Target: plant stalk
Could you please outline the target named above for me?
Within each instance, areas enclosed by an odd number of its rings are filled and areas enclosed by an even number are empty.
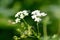
[[[43,27],[43,28],[44,40],[47,40],[47,26],[44,22]]]

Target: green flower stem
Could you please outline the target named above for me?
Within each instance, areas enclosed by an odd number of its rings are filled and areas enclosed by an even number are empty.
[[[37,34],[37,38],[40,40],[40,36],[39,29],[39,24],[38,26],[39,23],[37,21],[37,29],[38,33]]]
[[[23,18],[23,20],[26,25],[26,26],[30,26],[29,25]]]
[[[60,19],[58,19],[58,35],[57,33],[58,37],[57,35],[58,40],[59,40],[60,34]]]
[[[34,36],[38,38],[38,40],[40,40],[40,35],[36,35],[38,34],[34,32],[34,30],[31,31],[33,32]]]
[[[24,23],[29,27],[30,26],[23,18]],[[36,33],[32,30],[34,34]]]
[[[49,16],[46,16],[43,21],[43,28],[44,40],[48,40],[47,35],[47,25],[49,21]]]
[[[37,29],[38,33],[36,34],[39,34],[39,30],[38,21],[37,24]]]
[[[39,30],[38,23],[37,24],[38,36],[37,33],[33,32],[35,31],[33,29],[32,31],[34,35],[35,36],[40,40],[40,38],[38,38],[39,34]],[[30,26],[23,18],[24,23],[29,27]]]
[[[43,30],[44,36],[44,40],[47,40],[47,26],[44,22],[43,25]]]
[[[60,20],[58,20],[58,33],[60,36]]]
[[[34,36],[38,36],[37,35],[33,29],[32,31],[34,35]]]

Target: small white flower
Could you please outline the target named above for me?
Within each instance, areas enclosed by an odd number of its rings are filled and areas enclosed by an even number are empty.
[[[43,12],[44,13],[40,13],[40,11],[38,10],[36,10],[31,13],[32,14],[31,18],[32,17],[33,20],[34,18],[34,21],[39,22],[42,20],[40,17],[48,15]]]
[[[20,18],[23,19],[24,17],[23,13],[22,15],[21,13]]]
[[[39,10],[36,10],[32,12],[32,15],[41,16],[41,14]]]
[[[32,17],[31,15],[32,19],[34,19],[36,18],[36,15],[33,15]]]
[[[33,20],[37,22],[41,21],[40,17],[41,15],[39,10],[36,10],[32,12],[32,17],[31,15],[32,19],[35,19]]]
[[[41,16],[41,14],[39,10],[36,10],[32,12],[32,14],[37,16]]]
[[[19,21],[25,17],[25,16],[29,16],[27,15],[29,14],[27,10],[24,10],[19,12],[14,16],[17,17],[16,21],[15,19],[16,23],[21,22]],[[13,24],[15,24],[14,22]]]
[[[20,19],[18,18],[14,21],[16,21],[16,23],[20,22]]]
[[[41,13],[38,13],[35,15],[40,16],[41,16]]]
[[[14,16],[17,17],[20,15],[20,12],[19,12]]]
[[[44,12],[40,14],[42,15],[40,16],[46,16],[47,14],[46,15]]]
[[[28,16],[28,14],[29,14],[27,10],[23,10],[23,14],[26,16]]]
[[[36,10],[31,13],[34,15],[38,14],[36,13],[40,13],[40,11],[39,10]]]
[[[43,19],[37,18],[36,17],[34,21],[39,22]]]

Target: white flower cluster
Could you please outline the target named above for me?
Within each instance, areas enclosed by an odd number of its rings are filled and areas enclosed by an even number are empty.
[[[48,15],[43,12],[41,14],[39,10],[36,10],[31,13],[32,14],[31,18],[32,17],[33,20],[34,18],[34,21],[39,22],[42,20],[40,17]]]
[[[34,21],[39,22],[42,20],[41,17],[44,16],[48,15],[43,12],[41,14],[39,10],[36,10],[31,13],[32,14],[31,18],[32,17],[33,20],[34,18]],[[14,16],[17,17],[15,21],[17,22],[15,23],[21,22],[19,21],[25,17],[25,16],[29,16],[27,15],[29,14],[27,10],[24,10],[19,12]]]
[[[17,17],[15,21],[16,21],[16,23],[20,22],[20,20],[24,18],[26,16],[28,16],[28,11],[26,10],[24,10],[19,12],[14,16]]]

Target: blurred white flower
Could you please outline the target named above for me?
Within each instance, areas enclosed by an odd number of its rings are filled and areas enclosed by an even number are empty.
[[[15,15],[15,17],[19,17],[20,13],[23,13],[21,11],[19,12]]]
[[[39,22],[43,19],[39,18],[35,18],[34,22],[35,21]]]
[[[32,19],[34,19],[36,18],[36,15],[33,15],[32,17],[31,15]]]
[[[26,16],[28,16],[28,14],[29,14],[27,10],[23,10],[22,12],[21,10],[20,19],[22,19]]]
[[[38,10],[36,10],[32,12],[32,14],[37,16],[41,16],[40,11]]]
[[[27,15],[29,14],[27,10],[24,10],[19,12],[14,16],[17,17],[16,21],[15,19],[16,23],[21,22],[19,21],[25,17],[25,16],[29,16]],[[14,24],[14,23],[13,22],[13,24]]]
[[[46,16],[48,14],[42,13],[41,14],[39,10],[36,10],[31,13],[32,14],[31,18],[32,17],[33,20],[34,18],[34,21],[39,22],[43,19],[41,19],[42,16]]]
[[[40,14],[42,15],[40,16],[46,16],[47,14],[46,15],[44,12]]]
[[[38,14],[36,13],[40,13],[40,11],[39,10],[36,10],[31,13],[34,15]]]
[[[21,19],[17,18],[15,21],[16,23],[20,22]]]
[[[24,17],[24,15],[22,13],[20,16],[20,19],[23,19]]]
[[[27,10],[23,10],[23,14],[26,16],[28,16],[28,14],[29,14]]]

